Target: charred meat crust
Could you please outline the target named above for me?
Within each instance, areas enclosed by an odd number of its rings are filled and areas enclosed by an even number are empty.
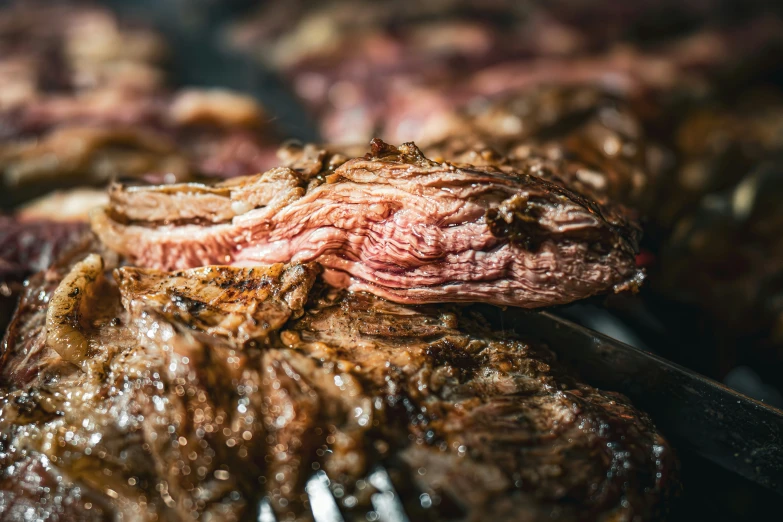
[[[0,349],[0,382],[6,383],[10,386],[20,385],[40,376],[41,366],[50,364],[46,359],[56,353],[46,346],[47,331],[46,326],[48,307],[51,297],[73,266],[90,254],[97,253],[109,264],[116,263],[116,256],[99,245],[95,237],[85,233],[82,237],[60,255],[52,266],[33,275],[23,287],[15,313],[4,335]],[[67,362],[62,362],[67,366],[72,366]],[[59,362],[61,357],[55,356]]]
[[[305,301],[319,271],[319,266],[312,264],[287,267],[281,264],[268,267],[240,268],[221,266],[212,266],[170,273],[155,270],[124,267],[114,270],[114,276],[122,295],[125,308],[141,314],[153,314],[161,316],[181,329],[205,332],[213,337],[224,338],[240,346],[249,343],[269,344],[268,335],[279,328],[293,315],[301,315]]]
[[[545,516],[550,507],[564,501],[575,502],[580,508],[562,508],[563,516],[590,519],[603,509],[631,517],[663,516],[658,506],[644,514],[646,501],[631,491],[642,491],[664,500],[676,487],[676,464],[664,439],[654,432],[650,418],[634,409],[622,395],[598,391],[579,382],[561,368],[548,348],[528,343],[506,331],[502,336],[489,330],[483,316],[463,309],[444,307],[409,307],[393,304],[365,294],[354,294],[320,302],[290,327],[297,333],[291,346],[317,357],[328,355],[349,363],[365,387],[382,391],[390,416],[401,415],[415,443],[403,442],[399,448],[414,468],[425,467],[427,474],[416,478],[423,487],[452,493],[470,518],[507,504],[496,513],[502,519],[517,519],[520,510]],[[616,494],[635,496],[634,507],[626,511],[611,506]],[[466,467],[481,477],[473,483],[465,474]],[[619,469],[634,470],[633,477],[623,474]],[[535,506],[525,505],[532,496],[536,498]],[[641,471],[651,465],[656,472]]]

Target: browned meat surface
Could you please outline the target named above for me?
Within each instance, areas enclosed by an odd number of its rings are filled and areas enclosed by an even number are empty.
[[[493,165],[507,171],[523,170],[533,163],[541,164],[541,169],[561,177],[557,180],[569,188],[603,203],[621,202],[636,210],[650,206],[649,187],[655,183],[660,167],[654,163],[654,155],[649,153],[642,121],[631,103],[600,89],[588,86],[546,86],[520,91],[509,95],[475,100],[461,110],[441,115],[428,123],[428,137],[423,148],[429,156],[460,164]]]
[[[675,456],[647,417],[620,395],[597,390],[564,373],[546,348],[490,331],[479,314],[454,308],[398,306],[367,294],[310,293],[317,271],[314,265],[237,268],[214,266],[172,273],[118,266],[114,255],[89,241],[31,280],[1,350],[0,379],[0,519],[14,519],[29,512],[42,519],[223,520],[255,519],[259,500],[266,495],[281,519],[308,519],[303,483],[314,469],[323,469],[343,491],[342,502],[348,512],[366,509],[372,488],[364,478],[375,461],[397,462],[394,475],[430,498],[427,508],[409,506],[425,520],[442,509],[463,520],[499,519],[560,520],[660,520],[677,485]]]
[[[567,498],[581,507],[554,507],[559,516],[591,518],[600,505],[609,506],[616,474],[601,465],[593,466],[599,459],[608,464],[617,458],[610,442],[594,440],[584,445],[583,433],[600,434],[603,415],[636,415],[626,402],[576,383],[560,371],[548,351],[508,336],[498,337],[487,330],[481,317],[445,308],[422,308],[413,314],[411,309],[357,293],[309,311],[293,328],[297,335],[288,341],[306,352],[322,357],[329,352],[351,363],[364,381],[388,392],[400,390],[410,398],[404,406],[414,444],[406,443],[401,456],[412,467],[418,467],[417,482],[422,489],[436,495],[443,494],[468,512],[468,519],[479,519],[489,513],[499,518],[518,519],[520,511],[536,521],[550,515],[552,508]],[[583,479],[590,475],[604,484],[583,489]],[[617,464],[610,464],[611,470],[642,468],[637,464]],[[623,456],[639,462],[647,458],[633,450]],[[599,416],[584,423],[576,418],[590,411]],[[586,467],[581,466],[597,455],[596,451],[605,455]],[[617,510],[614,515],[632,517],[629,511]],[[636,448],[660,443],[650,439]],[[577,417],[572,416],[574,401],[579,405]],[[536,390],[562,390],[551,395]],[[537,498],[541,505],[531,505],[532,498]],[[671,467],[657,478],[672,472]]]
[[[88,243],[48,271],[37,274],[25,291],[17,314],[4,341],[1,370],[3,389],[0,442],[5,480],[15,480],[19,487],[0,493],[0,518],[8,519],[30,506],[42,514],[64,512],[63,518],[189,519],[210,514],[220,520],[236,520],[247,506],[246,495],[256,494],[258,483],[246,480],[240,497],[237,469],[251,473],[256,452],[264,450],[260,416],[246,400],[260,382],[258,362],[269,335],[293,314],[299,314],[316,272],[307,266],[236,269],[217,267],[163,277],[157,273],[124,267],[111,276],[117,258]],[[38,481],[46,481],[48,474],[62,477],[57,489],[49,491],[35,487]],[[96,494],[104,504],[88,502]]]
[[[191,184],[154,187],[114,187],[109,207],[93,216],[93,229],[107,245],[141,266],[168,269],[223,263],[241,266],[279,262],[318,262],[327,269],[326,278],[335,286],[370,292],[397,302],[475,301],[526,307],[535,307],[565,303],[598,293],[636,287],[643,276],[634,266],[638,229],[620,207],[601,205],[533,174],[548,167],[532,162],[508,172],[490,166],[478,167],[432,162],[411,143],[397,148],[376,140],[371,153],[311,176],[288,168],[277,168],[262,174],[211,186]]]

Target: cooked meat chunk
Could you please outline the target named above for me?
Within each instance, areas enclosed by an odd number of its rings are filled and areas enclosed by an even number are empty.
[[[355,294],[320,304],[292,326],[293,336],[281,335],[281,339],[311,356],[346,361],[366,386],[385,391],[389,415],[395,408],[403,409],[414,442],[403,441],[402,458],[419,471],[415,475],[422,488],[434,495],[446,494],[468,513],[467,519],[478,519],[490,512],[502,519],[517,520],[520,512],[530,513],[530,520],[546,520],[553,508],[565,519],[596,516],[597,511],[608,510],[620,518],[646,515],[637,508],[610,507],[616,494],[634,489],[632,483],[651,485],[651,492],[672,476],[671,460],[650,455],[648,451],[666,453],[664,440],[638,425],[616,421],[620,418],[642,420],[625,399],[615,394],[606,394],[577,382],[559,369],[550,351],[509,336],[497,336],[488,330],[481,316],[446,308],[412,308],[390,303],[366,294]],[[654,460],[662,473],[629,476],[625,470],[641,470]],[[617,447],[604,437],[624,439]],[[644,495],[634,497],[632,504],[642,505]]]
[[[431,130],[423,148],[428,155],[454,162],[478,165],[493,165],[512,172],[536,161],[548,167],[542,171],[563,177],[559,181],[573,190],[604,203],[611,201],[623,203],[634,209],[649,205],[648,188],[656,172],[648,157],[642,122],[629,102],[602,89],[582,85],[578,86],[548,86],[522,90],[505,96],[476,100],[462,109],[435,119],[429,123]]]
[[[17,488],[0,493],[0,519],[9,517],[24,505],[43,514],[71,519],[114,519],[121,517],[136,520],[209,518],[237,521],[247,508],[247,496],[257,494],[258,481],[239,481],[240,472],[248,478],[263,461],[262,416],[255,408],[264,402],[258,395],[252,405],[248,399],[261,384],[259,347],[269,342],[271,332],[302,311],[303,302],[315,276],[315,267],[303,265],[249,269],[219,267],[163,278],[160,274],[125,267],[112,274],[117,258],[94,243],[85,243],[50,269],[35,276],[25,290],[15,318],[4,341],[1,363],[0,440],[3,482],[16,480]],[[53,481],[60,476],[57,488],[35,488],[36,483]],[[66,498],[54,500],[58,492]]]
[[[243,266],[281,262],[318,262],[326,268],[326,278],[335,286],[370,292],[398,302],[482,301],[497,304],[532,307],[566,303],[598,293],[636,286],[642,277],[633,264],[639,229],[625,217],[621,208],[601,205],[530,173],[541,166],[533,163],[527,169],[507,172],[491,167],[456,166],[427,160],[412,143],[397,148],[376,140],[371,153],[311,177],[286,167],[212,186],[178,185],[155,187],[116,187],[111,194],[111,205],[93,216],[93,229],[107,245],[139,265],[161,269],[185,268],[219,263]]]
[[[268,342],[269,333],[280,328],[291,315],[291,310],[301,310],[316,274],[311,268],[300,265],[287,269],[279,263],[267,269],[220,267],[210,266],[172,274],[153,270],[127,267],[119,268],[115,276],[125,301],[124,306],[138,315],[144,315],[137,308],[163,316],[173,324],[192,329],[203,330],[212,337],[225,338],[240,345],[250,342]],[[201,284],[195,287],[189,286],[192,280],[198,280]]]
[[[563,520],[659,520],[667,510],[669,494],[677,488],[676,463],[671,448],[646,417],[620,395],[593,389],[559,368],[551,351],[511,335],[493,333],[479,312],[449,307],[416,307],[394,304],[366,293],[341,293],[314,283],[317,265],[276,265],[251,269],[216,266],[170,273],[118,266],[118,259],[97,244],[86,243],[31,280],[2,348],[0,371],[0,485],[15,484],[0,491],[0,519],[31,510],[42,518],[164,520],[200,519],[237,520],[257,519],[259,501],[266,496],[281,519],[308,519],[304,482],[316,468],[323,470],[345,493],[344,509],[358,513],[369,508],[367,473],[378,460],[387,462],[398,479],[434,500],[422,520],[444,509],[439,519],[481,520],[488,512],[500,520],[516,520],[521,512],[533,520],[548,520],[554,511]],[[82,351],[61,351],[62,327],[80,338]]]
[[[90,326],[89,310],[97,304],[97,298],[105,281],[103,277],[104,262],[98,254],[90,254],[76,264],[64,278],[52,295],[47,309],[46,326],[47,337],[45,342],[64,360],[78,366],[89,363],[92,350],[83,331]]]

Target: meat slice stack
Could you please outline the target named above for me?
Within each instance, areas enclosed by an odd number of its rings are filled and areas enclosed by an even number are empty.
[[[109,207],[93,215],[93,228],[105,244],[140,265],[163,269],[184,268],[218,263],[244,266],[282,262],[318,262],[326,268],[326,280],[338,287],[370,292],[397,302],[414,303],[461,301],[535,307],[565,303],[613,289],[617,291],[639,285],[642,275],[634,265],[639,230],[620,207],[599,204],[546,179],[547,171],[535,162],[513,171],[436,162],[427,159],[412,143],[397,148],[374,140],[371,153],[310,177],[286,167],[212,186],[188,184],[151,187],[114,186]]]
[[[414,307],[394,304],[369,294],[334,291],[317,282],[317,264],[242,267],[213,266],[172,272],[118,266],[117,256],[89,241],[31,280],[4,343],[0,371],[0,514],[5,520],[27,516],[86,520],[255,519],[260,498],[268,496],[281,519],[307,519],[303,484],[313,469],[323,469],[342,490],[347,512],[366,510],[372,487],[363,479],[376,461],[395,462],[394,474],[420,490],[408,508],[426,518],[448,505],[456,518],[478,520],[489,514],[500,520],[548,520],[553,511],[563,520],[658,519],[666,508],[665,500],[676,488],[676,465],[671,448],[646,417],[620,395],[595,390],[565,372],[546,348],[490,329],[480,313],[448,306]],[[417,506],[421,494],[432,500],[427,510]]]

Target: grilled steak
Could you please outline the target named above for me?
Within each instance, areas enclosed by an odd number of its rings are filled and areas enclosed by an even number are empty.
[[[0,518],[12,520],[31,509],[45,519],[49,514],[66,519],[109,519],[121,514],[130,519],[188,519],[211,514],[219,520],[235,520],[247,502],[239,487],[256,492],[257,482],[237,483],[237,466],[252,472],[253,455],[264,449],[259,413],[245,410],[247,398],[259,384],[260,348],[269,343],[268,335],[300,310],[316,272],[309,266],[239,269],[215,267],[164,277],[155,272],[124,268],[111,277],[117,258],[88,242],[49,270],[32,278],[4,342],[1,373],[3,382],[2,455],[6,470],[19,485],[0,494]],[[64,476],[50,494],[34,486]],[[105,504],[88,502],[93,491]],[[245,347],[256,346],[252,354]]]
[[[375,140],[372,153],[311,177],[288,168],[276,168],[263,174],[211,186],[189,184],[154,187],[113,187],[110,207],[93,216],[93,229],[107,245],[141,266],[168,269],[223,263],[242,266],[280,262],[318,262],[327,269],[327,279],[335,286],[370,292],[398,302],[480,301],[529,308],[570,302],[593,294],[636,286],[641,278],[633,263],[638,233],[619,208],[602,206],[526,171],[505,172],[493,167],[456,166],[427,160],[412,143],[396,148]],[[536,163],[527,170],[536,172]]]
[[[410,505],[411,512],[443,513],[478,521],[490,513],[499,520],[549,520],[554,512],[562,520],[658,520],[676,483],[673,452],[648,419],[619,395],[590,388],[560,369],[548,349],[490,331],[479,314],[454,308],[400,306],[367,294],[346,294],[324,289],[310,291],[318,271],[314,264],[247,268],[212,266],[170,273],[118,266],[116,256],[89,241],[31,280],[4,343],[0,365],[0,519],[17,519],[30,513],[39,518],[97,520],[255,519],[260,498],[267,496],[282,519],[307,518],[303,482],[314,469],[323,469],[342,490],[345,510],[365,510],[372,487],[362,478],[375,461],[396,462],[396,475],[428,497],[427,509]]]

